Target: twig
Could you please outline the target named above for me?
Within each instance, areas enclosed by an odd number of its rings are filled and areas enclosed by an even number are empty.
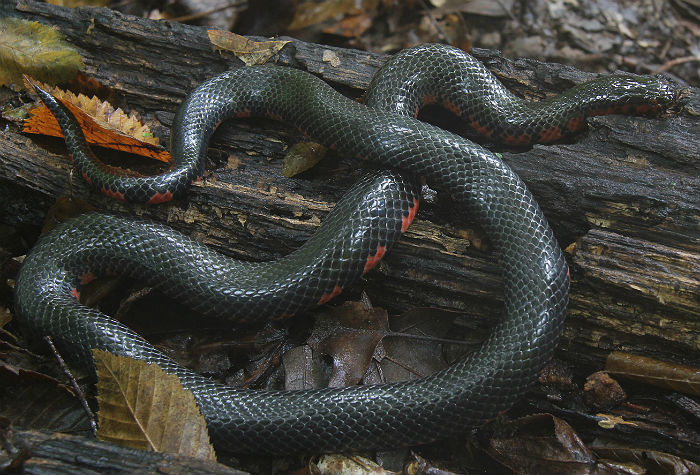
[[[422,374],[416,370],[415,370],[406,364],[398,360],[387,355],[383,357],[404,369],[409,372],[419,377],[422,377],[426,375]]]
[[[384,337],[398,337],[414,339],[430,341],[438,343],[450,344],[463,345],[470,345],[474,343],[462,340],[458,340],[435,337],[427,335],[418,335],[406,333],[396,332],[390,332],[385,333]]]
[[[84,394],[78,385],[74,377],[52,341],[51,337],[47,335],[44,338],[57,360],[60,367],[68,378],[72,387],[81,403],[88,417],[91,429],[95,437],[97,433],[97,426],[94,414],[89,407]]]
[[[247,0],[234,0],[232,2],[203,12],[199,12],[194,14],[186,15],[170,19],[172,21],[183,23],[199,19],[207,16],[214,13],[234,7],[237,7],[247,3]]]
[[[676,65],[688,62],[700,62],[700,56],[697,55],[693,56],[686,56],[673,59],[668,61],[654,70],[652,74],[659,74],[667,71]]]
[[[421,4],[426,12],[431,22],[438,32],[442,40],[446,43],[451,43],[446,33],[440,26],[435,18],[424,0],[421,3]]]

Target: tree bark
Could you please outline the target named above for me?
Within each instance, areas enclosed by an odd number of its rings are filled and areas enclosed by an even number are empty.
[[[503,157],[530,187],[548,217],[570,262],[572,282],[568,318],[558,355],[581,364],[597,366],[610,350],[622,350],[693,365],[700,354],[700,161],[700,90],[689,87],[682,109],[657,119],[615,116],[590,119],[590,127],[572,143],[503,152]],[[309,236],[347,187],[348,177],[358,176],[365,165],[348,158],[331,156],[310,172],[296,178],[281,177],[281,159],[286,147],[301,138],[287,126],[267,121],[231,121],[219,130],[209,148],[209,179],[193,185],[186,198],[164,206],[127,206],[97,194],[80,179],[69,180],[71,164],[61,143],[25,135],[10,126],[0,137],[0,177],[6,224],[36,219],[56,197],[71,192],[92,202],[98,209],[118,211],[165,222],[226,254],[243,259],[273,259],[296,248]],[[53,25],[78,49],[85,63],[85,73],[113,90],[123,108],[139,111],[166,143],[173,114],[183,97],[201,81],[242,63],[230,53],[213,51],[205,28],[126,16],[107,9],[69,9],[28,0],[0,5],[0,13]],[[398,312],[417,305],[462,310],[466,327],[489,327],[498,318],[501,295],[499,270],[478,228],[468,218],[454,220],[449,197],[438,195],[436,202],[424,204],[416,222],[383,264],[354,289],[368,289],[373,302]],[[370,53],[311,44],[292,39],[273,60],[277,64],[301,68],[317,75],[350,95],[359,96],[386,57]],[[529,60],[509,60],[490,50],[473,51],[513,91],[534,100],[553,94],[593,77],[572,67]]]

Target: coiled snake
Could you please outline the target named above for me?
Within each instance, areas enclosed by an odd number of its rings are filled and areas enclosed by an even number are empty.
[[[25,261],[16,282],[16,311],[36,335],[51,334],[62,352],[86,362],[92,347],[157,363],[193,391],[217,446],[237,452],[316,452],[377,448],[423,443],[460,432],[509,408],[526,390],[553,353],[562,329],[569,288],[568,267],[549,225],[530,192],[513,171],[490,151],[461,137],[415,119],[418,109],[428,103],[440,103],[465,119],[479,134],[510,143],[551,142],[582,128],[586,115],[615,112],[641,113],[665,107],[675,97],[670,87],[653,77],[607,76],[579,86],[550,101],[530,103],[513,96],[476,60],[461,51],[442,45],[426,45],[404,51],[388,62],[372,82],[365,106],[342,96],[318,78],[291,68],[263,66],[232,69],[202,84],[186,98],[174,119],[171,148],[176,167],[166,174],[150,177],[119,176],[93,157],[71,115],[45,92],[37,91],[59,120],[77,169],[98,188],[114,197],[131,201],[160,202],[182,193],[190,182],[202,175],[207,142],[217,123],[228,117],[264,116],[288,122],[328,146],[425,179],[478,219],[499,253],[503,267],[505,294],[504,317],[479,349],[445,370],[411,382],[302,391],[251,391],[222,386],[179,366],[129,329],[75,299],[82,283],[95,274],[118,270],[138,276],[203,312],[230,314],[234,308],[246,319],[289,315],[329,299],[375,264],[409,223],[415,213],[419,196],[412,183],[389,171],[364,180],[338,204],[317,235],[290,256],[274,263],[243,263],[230,260],[161,225],[100,214],[84,215],[66,223],[40,239]]]

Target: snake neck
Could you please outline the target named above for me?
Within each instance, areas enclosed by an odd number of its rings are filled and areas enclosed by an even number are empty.
[[[446,45],[428,44],[405,50],[391,58],[373,78],[366,96],[366,103],[370,106],[393,111],[402,115],[415,117],[424,106],[434,104],[444,107],[466,122],[482,139],[514,145],[530,145],[536,143],[550,143],[572,135],[585,128],[585,119],[590,116],[620,113],[638,115],[658,114],[676,101],[677,95],[670,84],[658,78],[632,75],[608,75],[576,86],[560,95],[536,102],[528,101],[514,95],[479,61],[461,50]],[[448,76],[444,71],[452,71]]]

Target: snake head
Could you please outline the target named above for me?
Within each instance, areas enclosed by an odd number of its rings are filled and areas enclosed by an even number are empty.
[[[665,77],[627,75],[620,75],[618,76],[612,76],[610,87],[612,94],[617,95],[616,100],[618,104],[628,104],[640,106],[645,105],[651,106],[647,112],[654,114],[662,112],[666,110],[678,100],[679,92]],[[644,109],[640,108],[637,113],[644,113]]]

